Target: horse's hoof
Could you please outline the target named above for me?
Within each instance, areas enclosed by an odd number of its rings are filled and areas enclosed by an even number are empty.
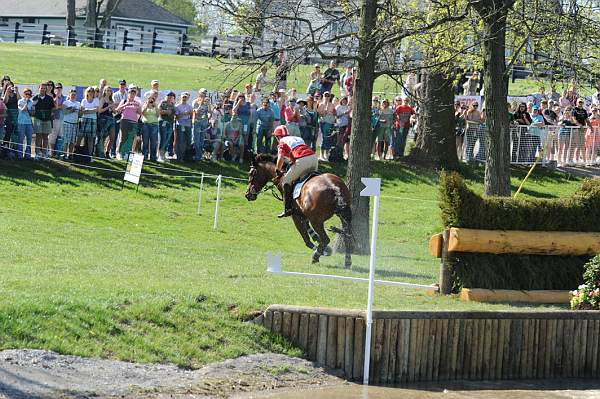
[[[343,266],[345,266],[345,269],[351,269],[352,265],[352,263],[347,263]]]
[[[313,257],[312,260],[312,264],[319,263],[319,258],[317,258]]]
[[[323,251],[323,256],[331,256],[333,252],[331,247],[327,246]]]

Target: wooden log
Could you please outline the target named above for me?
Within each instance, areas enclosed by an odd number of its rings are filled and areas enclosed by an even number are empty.
[[[328,320],[329,316],[325,315],[319,315],[318,320],[318,329],[317,350],[316,359],[318,363],[322,365],[326,365],[327,357],[327,334]]]
[[[335,368],[337,359],[336,360],[337,352],[337,318],[333,316],[328,316],[327,332],[326,351],[326,365],[330,368]]]
[[[352,317],[345,317],[345,334],[344,357],[344,369],[347,379],[352,380],[355,378],[353,367],[354,363],[354,355],[355,357],[354,345],[355,319]]]
[[[380,380],[382,372],[381,370],[382,364],[383,351],[384,325],[384,319],[380,319],[376,320],[373,320],[372,333],[372,342],[371,355],[370,374],[371,372],[370,380],[373,384],[377,384],[381,382]]]
[[[502,379],[502,374],[503,352],[505,338],[503,320],[494,320],[493,328],[496,333],[496,340],[493,340],[494,344],[495,352],[493,349],[493,353],[491,361],[493,365],[493,371],[490,378],[497,380]]]
[[[309,350],[308,342],[309,320],[309,314],[300,314],[299,326],[298,331],[298,344],[308,355],[308,348]]]
[[[273,315],[273,326],[272,331],[275,333],[279,334],[281,333],[282,323],[282,312],[276,311],[275,311]]]
[[[355,318],[354,329],[354,352],[353,375],[355,380],[362,380],[363,378],[364,355],[365,333],[365,319],[361,318]]]
[[[289,338],[291,338],[291,324],[292,314],[288,312],[283,312],[282,319],[282,329],[281,333],[284,337]]]
[[[442,254],[443,237],[443,233],[439,233],[432,236],[429,241],[428,245],[429,253],[433,256],[437,258],[441,258]]]
[[[485,324],[483,346],[483,360],[482,362],[480,379],[490,380],[493,372],[492,357],[493,357],[492,352],[495,352],[493,345],[492,339],[497,337],[497,325],[495,330],[493,327],[493,322],[498,320],[485,319]]]
[[[546,348],[546,344],[548,329],[548,320],[542,320],[537,320],[537,324],[538,338],[536,347],[537,347],[536,353],[537,355],[536,374],[533,376],[536,378],[541,379],[545,378],[545,368]]]
[[[502,254],[527,254],[550,255],[592,255],[600,252],[600,233],[593,232],[521,231],[513,230],[509,231],[503,230],[483,230],[459,228],[450,228],[448,242],[448,252],[468,252]]]
[[[410,331],[409,348],[408,355],[409,353],[408,366],[408,382],[415,382],[416,378],[416,364],[418,358],[417,353],[420,349],[418,345],[419,319],[410,319]]]
[[[553,360],[555,346],[554,345],[554,340],[556,329],[556,320],[547,320],[547,327],[545,343],[545,349],[544,370],[543,374],[545,378],[552,378]]]
[[[468,348],[470,344],[470,339],[466,338],[471,334],[471,320],[460,319],[460,336],[458,348],[457,353],[456,374],[454,379],[459,380],[464,379],[468,379],[468,367],[469,363]]]
[[[307,337],[308,347],[308,360],[315,361],[317,360],[317,346],[319,323],[319,316],[316,314],[310,314],[309,317],[308,333]]]
[[[563,362],[564,350],[563,352],[564,323],[566,320],[559,319],[557,322],[556,333],[555,337],[554,364],[553,378],[558,378],[562,377]]]
[[[450,361],[450,367],[448,371],[448,380],[453,380],[457,379],[457,369],[462,368],[462,364],[463,363],[459,364],[460,359],[459,354],[459,346],[461,338],[464,334],[464,321],[460,319],[455,320],[449,320],[453,325],[454,329],[452,335],[452,345]]]
[[[292,313],[291,326],[291,332],[290,334],[291,340],[295,345],[299,345],[299,332],[300,314],[298,313]],[[305,349],[305,346],[301,348]]]
[[[345,361],[344,358],[345,354],[346,322],[346,317],[337,317],[337,335],[336,346],[337,350],[336,353],[336,357],[335,368],[343,370],[345,365]]]
[[[598,339],[600,332],[600,321],[594,319],[593,324],[593,339],[591,340],[592,344],[591,356],[592,356],[591,376],[594,378],[598,378],[600,373],[598,371],[598,356],[600,356],[599,349],[599,339]]]
[[[382,341],[382,348],[380,360],[380,366],[379,379],[380,383],[387,384],[390,382],[388,378],[389,374],[389,368],[391,341],[391,319],[384,319],[382,328],[383,332]]]
[[[512,349],[513,342],[511,341],[512,335],[513,325],[513,320],[503,320],[504,330],[504,343],[502,361],[502,379],[509,379],[512,374],[512,363],[511,358],[514,357],[514,353]]]
[[[405,383],[409,381],[409,370],[410,358],[412,330],[411,325],[412,321],[409,319],[402,319],[399,321],[398,346],[398,356],[397,354],[398,364],[396,376],[396,383]]]
[[[398,331],[399,321],[398,319],[391,320],[390,333],[389,356],[388,372],[387,381],[390,384],[394,384],[396,381],[396,373],[398,350],[397,351],[398,337]]]
[[[448,245],[449,231],[445,230],[443,233],[443,240],[441,257],[440,272],[440,279],[439,286],[440,294],[444,295],[448,295],[452,292],[453,284],[453,279],[451,269],[451,256],[448,250]]]
[[[474,288],[461,288],[460,300],[463,301],[489,302],[493,303],[498,302],[517,302],[532,303],[555,304],[570,303],[570,292],[561,290],[510,290],[498,289],[494,290],[490,289]]]
[[[270,331],[272,331],[272,327],[273,311],[271,311],[267,310],[265,313],[264,322],[264,326]]]
[[[447,330],[447,324],[448,320],[436,320],[434,346],[431,379],[431,381],[438,381],[439,377],[440,361],[441,361],[442,353],[443,337],[446,337],[448,333]]]

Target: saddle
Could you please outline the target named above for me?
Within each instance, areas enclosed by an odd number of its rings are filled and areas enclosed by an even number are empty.
[[[295,199],[299,198],[302,188],[305,183],[312,178],[321,174],[322,173],[315,171],[313,171],[293,182],[292,183],[292,187],[294,187],[293,192],[293,198]]]

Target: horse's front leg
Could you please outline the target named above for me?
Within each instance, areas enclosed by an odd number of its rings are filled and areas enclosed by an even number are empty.
[[[318,263],[320,258],[324,253],[325,250],[328,246],[330,240],[325,231],[323,222],[310,223],[318,235],[319,237],[319,244],[313,255],[312,259],[312,263]]]
[[[305,244],[309,249],[315,249],[316,245],[312,242],[308,232],[308,222],[304,216],[297,213],[294,213],[292,216],[293,221]]]

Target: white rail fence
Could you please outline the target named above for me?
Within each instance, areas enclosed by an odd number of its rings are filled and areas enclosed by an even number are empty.
[[[537,161],[543,164],[555,162],[559,165],[595,165],[600,164],[600,127],[562,126],[545,126],[541,127],[525,126],[511,126],[509,132],[511,140],[511,164],[517,164],[530,165]],[[487,146],[485,142],[485,125],[466,127],[462,138],[457,136],[457,151],[460,159],[467,161],[476,161],[485,162]]]
[[[62,25],[15,23],[0,22],[0,41],[18,43],[30,43],[67,46],[81,45],[126,51],[208,56],[225,56],[231,58],[258,58],[273,54],[281,45],[275,40],[264,40],[242,36],[190,36],[186,34],[156,30],[152,32],[135,29],[92,29],[84,27],[73,27]],[[320,47],[327,56],[345,55],[356,50],[334,43]],[[302,61],[308,63],[323,62],[319,54],[315,52],[308,54],[300,54]]]

